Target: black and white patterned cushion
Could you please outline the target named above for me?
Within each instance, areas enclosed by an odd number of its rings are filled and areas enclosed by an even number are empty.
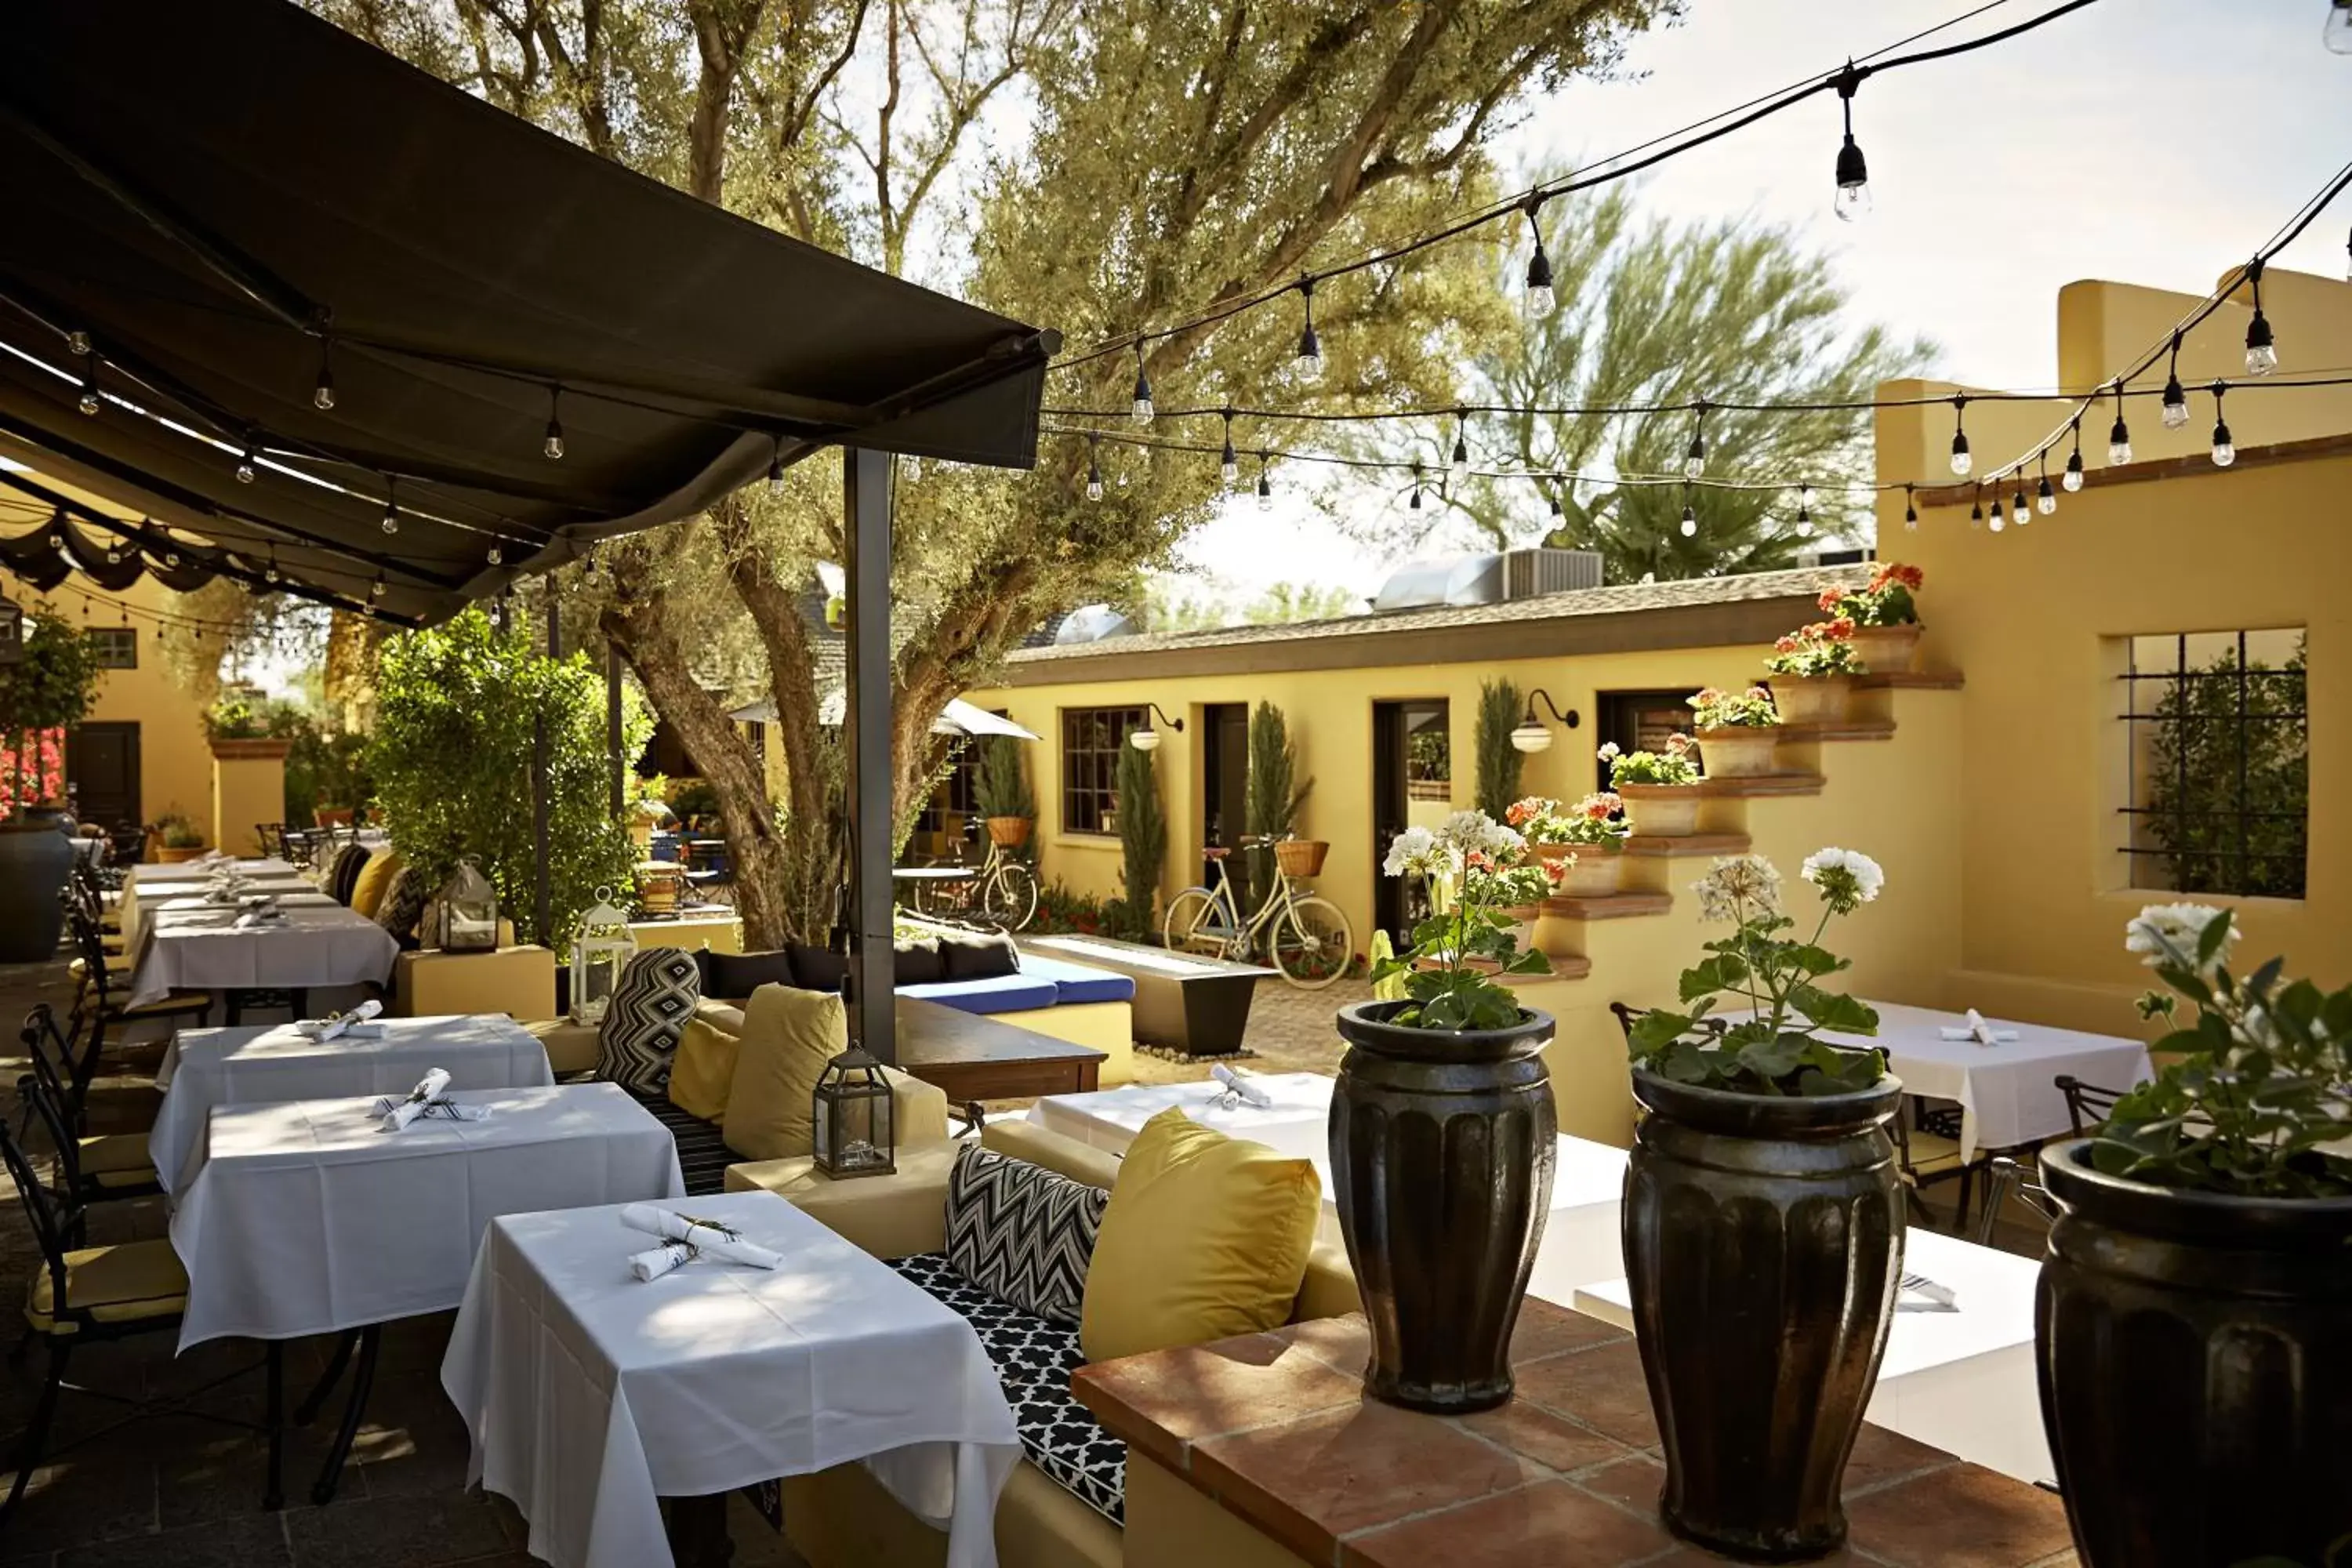
[[[343,845],[331,863],[326,881],[326,890],[339,902],[348,907],[352,902],[359,877],[371,855],[371,850],[354,842]]]
[[[652,949],[635,954],[625,968],[599,1028],[599,1077],[642,1096],[665,1090],[683,1028],[693,1016],[699,1000],[698,969],[691,952],[676,949]]]
[[[412,945],[431,891],[422,873],[411,867],[403,867],[395,875],[378,909],[375,921],[404,947]]]
[[[962,1279],[997,1299],[1049,1321],[1075,1327],[1080,1321],[1087,1273],[1109,1194],[1033,1163],[965,1143],[950,1171],[946,1205],[946,1253]]]
[[[1126,1445],[1106,1431],[1071,1393],[1071,1373],[1084,1363],[1076,1329],[1053,1323],[1003,1301],[965,1280],[943,1253],[892,1260],[890,1266],[971,1323],[997,1373],[1013,1415],[1026,1458],[1048,1477],[1116,1525],[1122,1526]]]

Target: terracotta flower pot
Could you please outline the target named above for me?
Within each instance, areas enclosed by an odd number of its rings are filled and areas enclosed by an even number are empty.
[[[1851,675],[1803,678],[1775,676],[1770,684],[1781,722],[1792,725],[1838,724],[1845,721],[1853,681]]]
[[[1575,851],[1576,846],[1563,843],[1540,843],[1530,846],[1538,858],[1545,861],[1559,860],[1566,858]]]
[[[1875,673],[1908,672],[1916,668],[1921,626],[1914,623],[1890,626],[1857,626],[1852,637],[1853,645],[1869,671]]]
[[[1559,889],[1559,897],[1587,899],[1611,897],[1619,890],[1621,849],[1592,845],[1573,846],[1577,857]]]
[[[1779,732],[1778,725],[1711,728],[1698,730],[1696,736],[1700,748],[1704,775],[1710,778],[1749,777],[1770,773],[1775,770],[1775,752]]]
[[[1532,951],[1536,949],[1535,933],[1537,925],[1542,914],[1539,902],[1499,908],[1496,912],[1514,923],[1513,938],[1521,951]]]
[[[1695,834],[1700,796],[1696,784],[1630,784],[1618,786],[1616,792],[1627,804],[1636,835],[1678,838]]]
[[[156,861],[163,864],[183,863],[199,858],[208,852],[208,846],[201,845],[184,847],[174,847],[163,845],[159,842],[153,851]]]

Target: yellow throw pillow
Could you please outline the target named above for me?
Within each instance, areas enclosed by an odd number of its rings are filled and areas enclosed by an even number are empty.
[[[1321,1186],[1310,1161],[1283,1157],[1263,1145],[1228,1137],[1171,1108],[1147,1121],[1121,1164],[1087,1269],[1080,1345],[1087,1361],[1096,1362],[1272,1329],[1288,1321],[1302,1281],[1319,1218]]]
[[[840,994],[770,984],[757,986],[744,1010],[744,1024],[723,1115],[723,1134],[727,1146],[751,1161],[808,1156],[813,1148],[813,1093],[824,1067],[847,1047],[846,1014]]]
[[[394,879],[405,863],[399,851],[388,848],[372,856],[364,865],[354,885],[350,907],[355,912],[371,920],[374,919]]]
[[[689,1019],[681,1033],[678,1047],[675,1053],[667,1092],[671,1102],[693,1116],[714,1123],[722,1121],[727,1110],[740,1046],[740,1038],[699,1016]]]

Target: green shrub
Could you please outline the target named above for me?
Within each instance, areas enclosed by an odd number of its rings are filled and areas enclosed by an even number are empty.
[[[1166,855],[1166,819],[1160,797],[1153,753],[1129,746],[1122,749],[1117,772],[1118,828],[1122,852],[1122,880],[1125,890],[1120,923],[1122,935],[1142,935],[1150,929],[1156,896]]]
[[[1482,683],[1475,729],[1475,808],[1499,822],[1519,795],[1524,756],[1511,742],[1511,735],[1527,710],[1525,695],[1514,681],[1500,678]]]

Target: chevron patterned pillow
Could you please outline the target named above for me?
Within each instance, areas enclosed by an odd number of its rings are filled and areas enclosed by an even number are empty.
[[[657,1097],[664,1091],[684,1026],[694,1015],[699,1000],[699,970],[691,952],[677,949],[649,949],[631,957],[616,984],[599,1030],[599,1077],[640,1096]]]
[[[946,1255],[952,1268],[966,1282],[993,1298],[1055,1322],[1076,1325],[1080,1320],[1087,1274],[1109,1193],[1034,1164],[968,1144],[960,1151],[950,1173],[946,1207]]]

